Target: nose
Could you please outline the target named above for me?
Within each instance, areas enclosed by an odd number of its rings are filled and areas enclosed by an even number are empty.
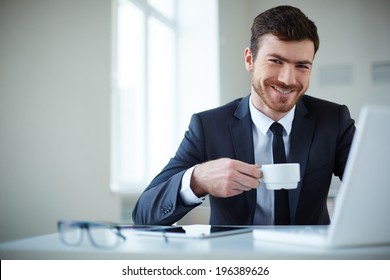
[[[279,81],[284,83],[286,85],[292,85],[296,83],[295,71],[295,67],[293,65],[285,64],[280,71],[278,79]]]

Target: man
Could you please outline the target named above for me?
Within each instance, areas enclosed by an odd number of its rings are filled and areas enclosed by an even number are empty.
[[[201,204],[205,196],[209,196],[211,209],[210,224],[229,225],[267,225],[280,224],[275,220],[276,200],[276,191],[267,190],[259,180],[263,176],[258,166],[273,162],[271,125],[276,121],[283,126],[283,138],[287,162],[300,163],[301,179],[297,189],[289,190],[285,204],[288,210],[287,224],[329,224],[330,220],[326,203],[332,175],[342,177],[347,159],[355,128],[347,107],[304,95],[308,88],[314,56],[320,45],[316,25],[298,9],[290,6],[279,6],[262,13],[255,18],[252,28],[251,45],[244,52],[246,70],[250,73],[252,85],[250,95],[215,109],[193,115],[187,132],[174,157],[156,178],[150,184],[140,197],[133,212],[133,219],[136,224],[149,224],[168,225],[176,222],[192,209]]]

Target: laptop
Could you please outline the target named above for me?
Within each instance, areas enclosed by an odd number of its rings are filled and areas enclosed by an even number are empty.
[[[301,245],[312,245],[327,247],[345,247],[390,245],[390,111],[390,107],[367,105],[362,108],[356,127],[356,132],[352,144],[339,193],[336,200],[332,222],[330,226],[290,226],[257,228],[252,231],[255,239],[267,241],[280,242]]]

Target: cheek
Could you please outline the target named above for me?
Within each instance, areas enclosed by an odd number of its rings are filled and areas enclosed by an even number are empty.
[[[311,75],[311,71],[296,71],[296,75],[297,79],[298,79],[303,83],[308,84],[310,80]]]
[[[257,83],[261,83],[266,80],[273,79],[277,78],[277,71],[271,67],[259,66],[261,67],[255,67],[253,72],[252,79],[254,81]]]
[[[306,75],[302,75],[298,81],[304,89],[307,89],[309,87],[310,81],[310,74],[304,74]]]

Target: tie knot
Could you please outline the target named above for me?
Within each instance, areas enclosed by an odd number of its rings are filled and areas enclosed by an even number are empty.
[[[276,122],[275,122],[271,125],[270,129],[273,133],[275,135],[283,136],[283,127],[280,123]]]

